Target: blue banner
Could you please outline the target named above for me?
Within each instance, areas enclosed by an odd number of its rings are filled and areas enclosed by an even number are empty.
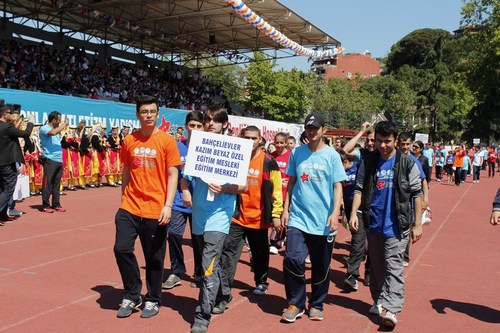
[[[7,104],[21,104],[21,114],[26,117],[33,113],[35,117],[34,124],[44,124],[52,111],[58,111],[65,117],[70,126],[76,126],[81,120],[86,121],[87,126],[99,123],[109,129],[114,126],[122,127],[123,125],[127,125],[133,128],[139,128],[140,124],[136,117],[135,104],[129,104],[117,102],[90,99],[84,98],[18,90],[4,89],[0,88],[0,99],[4,99]],[[187,111],[167,108],[160,108],[160,116],[158,122],[158,126],[163,130],[167,132],[174,132],[176,128],[184,126]]]

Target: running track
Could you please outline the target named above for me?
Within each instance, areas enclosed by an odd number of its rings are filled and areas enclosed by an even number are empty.
[[[138,312],[126,319],[117,319],[115,314],[122,297],[122,287],[112,250],[114,238],[114,217],[119,201],[120,190],[116,188],[102,188],[85,191],[70,192],[60,200],[69,211],[65,213],[43,214],[38,211],[41,197],[28,198],[16,207],[27,212],[21,218],[0,228],[0,332],[148,332],[159,331],[189,333],[198,294],[185,280],[181,286],[163,292],[163,302],[159,316],[149,319],[141,319]],[[447,183],[432,182],[430,195],[434,221],[429,225],[424,225],[424,238],[411,248],[411,265],[405,270],[406,286],[406,302],[396,330],[402,332],[500,332],[500,227],[492,227],[488,222],[492,199],[500,184],[499,178],[484,178],[478,184],[472,184],[470,179],[459,188]],[[248,253],[244,251],[239,264],[233,291],[234,299],[224,315],[214,316],[208,332],[316,332],[380,332],[380,318],[366,315],[371,302],[368,289],[360,284],[359,292],[347,293],[341,290],[345,273],[341,257],[347,254],[350,234],[343,228],[339,233],[332,263],[330,294],[326,300],[324,322],[311,322],[306,316],[292,324],[279,323],[280,313],[285,306],[281,256],[271,256],[270,280],[271,284],[268,294],[262,297],[252,296],[253,278],[250,270]],[[184,242],[188,273],[192,273],[192,254],[189,239]],[[139,262],[143,263],[142,253],[138,244],[137,251]]]

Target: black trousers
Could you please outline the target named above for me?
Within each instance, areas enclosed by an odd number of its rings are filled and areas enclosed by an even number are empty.
[[[134,247],[137,236],[139,236],[145,258],[146,266],[146,277],[147,293],[145,297],[146,301],[156,302],[161,303],[161,289],[163,278],[164,261],[166,250],[166,226],[158,226],[158,219],[147,219],[134,215],[123,209],[119,209],[115,217],[116,234],[115,239],[114,252],[117,264],[121,275],[125,293],[123,298],[135,301],[139,299],[142,287],[138,263],[134,251]]]
[[[58,162],[48,159],[47,158],[43,164],[42,196],[42,208],[48,208],[51,206],[55,208],[61,207],[60,202],[60,194],[59,190],[63,169],[62,163]],[[50,203],[50,196],[52,196],[52,206]]]
[[[232,286],[236,271],[236,267],[242,252],[245,237],[247,237],[248,242],[252,256],[254,275],[254,280],[256,285],[263,284],[268,285],[267,281],[269,265],[269,252],[268,229],[254,229],[248,228],[236,223],[231,223],[229,233],[226,238],[224,245],[221,260],[222,258],[222,266],[229,281],[229,285]]]
[[[17,181],[17,172],[16,163],[5,165],[0,166],[0,221],[5,221],[8,217],[7,213],[9,201],[12,197],[15,190],[15,186]]]

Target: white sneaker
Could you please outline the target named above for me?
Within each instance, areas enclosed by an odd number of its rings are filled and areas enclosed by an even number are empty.
[[[381,304],[374,303],[370,308],[369,311],[370,314],[375,315],[379,315],[381,314],[383,309]]]
[[[275,255],[279,253],[279,252],[278,248],[274,246],[270,246],[269,250],[270,254],[274,254]]]
[[[386,313],[384,317],[383,318],[383,322],[384,326],[390,328],[394,328],[397,324],[397,319],[396,314],[393,313],[389,311],[386,311]]]

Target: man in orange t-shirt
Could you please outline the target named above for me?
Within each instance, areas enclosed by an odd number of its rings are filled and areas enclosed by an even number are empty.
[[[241,131],[241,137],[254,141],[247,179],[248,188],[246,192],[240,194],[227,238],[225,240],[221,259],[223,268],[231,286],[235,275],[237,264],[241,255],[244,240],[245,236],[248,241],[253,261],[254,279],[256,287],[252,292],[256,295],[263,295],[267,292],[268,286],[267,280],[269,265],[269,251],[268,228],[272,226],[278,229],[282,227],[280,219],[283,210],[282,187],[281,173],[278,165],[274,158],[260,149],[259,144],[261,136],[260,130],[254,126],[249,126]]]
[[[164,263],[166,248],[166,228],[170,221],[173,203],[178,181],[178,171],[177,166],[182,165],[175,140],[168,134],[160,130],[156,125],[159,114],[158,100],[150,96],[142,96],[137,99],[136,108],[136,116],[142,126],[139,130],[125,137],[122,146],[121,159],[123,163],[122,188],[122,198],[120,207],[115,217],[116,232],[114,250],[116,261],[122,278],[125,294],[117,314],[119,318],[127,317],[142,304],[141,290],[142,286],[139,268],[134,252],[134,247],[137,236],[139,236],[145,257],[146,267],[147,293],[145,297],[145,305],[140,317],[147,318],[157,315],[160,306]]]

